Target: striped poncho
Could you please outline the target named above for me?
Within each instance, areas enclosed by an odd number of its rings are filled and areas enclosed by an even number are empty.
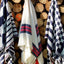
[[[39,32],[37,24],[37,20],[34,8],[32,3],[31,0],[25,0],[23,14],[22,19],[20,27],[19,36],[19,40],[18,44],[19,48],[23,51],[21,57],[23,63],[28,64],[43,64],[43,60],[42,51],[42,45],[41,44]]]
[[[15,57],[14,46],[14,36],[18,36],[16,28],[13,17],[12,18],[12,14],[7,0],[1,0],[0,11],[0,64],[5,64],[3,63],[8,64],[14,64]]]
[[[60,58],[64,58],[64,35],[63,28],[61,22],[60,15],[58,7],[57,2],[56,0],[51,0],[51,4],[50,9],[48,15],[47,23],[46,27],[45,38],[47,39],[47,43],[48,57],[48,62],[52,61],[50,60],[53,59],[54,63],[57,64],[62,64],[62,59]],[[49,62],[48,64],[50,64]],[[52,63],[51,62],[51,64],[52,64]]]

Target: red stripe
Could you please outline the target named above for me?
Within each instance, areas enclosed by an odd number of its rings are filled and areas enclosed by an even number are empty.
[[[26,28],[31,29],[31,27],[25,26],[20,27],[22,28]]]
[[[39,34],[39,31],[37,31],[37,34]]]
[[[31,30],[25,29],[21,29],[21,33],[23,31],[27,31],[32,33]]]
[[[42,45],[40,42],[39,47],[39,48],[43,46]]]
[[[42,51],[42,47],[38,50],[41,52]]]
[[[33,48],[32,52],[37,56],[39,55],[34,51],[34,50]]]
[[[39,51],[42,51],[42,44],[40,42],[39,47]]]
[[[36,52],[39,54],[39,52],[33,45],[33,48],[35,51]]]
[[[36,30],[38,30],[38,27],[36,27]]]

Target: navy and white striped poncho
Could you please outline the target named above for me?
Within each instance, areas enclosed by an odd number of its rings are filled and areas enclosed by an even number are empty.
[[[48,50],[48,56],[49,56],[48,60],[50,60],[50,54],[54,59],[57,59],[57,60],[60,64],[62,63],[60,63],[61,61],[59,61],[60,56],[62,57],[62,56],[64,56],[64,53],[63,53],[63,47],[64,47],[64,32],[63,32],[63,28],[61,23],[60,15],[58,7],[56,0],[51,0],[51,6],[50,6],[50,9],[48,14],[47,25],[46,26],[45,38],[47,38],[47,50]],[[54,63],[57,64],[57,63]],[[56,61],[55,61],[56,62]]]
[[[17,32],[16,28],[13,17],[12,18],[12,14],[7,0],[1,0],[0,11],[0,64],[4,64],[4,62],[7,64],[13,64],[15,59],[14,45],[14,36],[17,36],[18,35]]]

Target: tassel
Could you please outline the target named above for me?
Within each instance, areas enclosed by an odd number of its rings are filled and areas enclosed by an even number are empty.
[[[35,64],[39,64],[38,60],[36,58],[36,60]]]

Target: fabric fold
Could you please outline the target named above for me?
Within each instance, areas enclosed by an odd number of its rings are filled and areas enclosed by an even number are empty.
[[[58,64],[58,63],[56,63],[57,61],[58,59],[59,61],[59,63],[60,64],[63,64],[60,62],[63,62],[59,60],[60,57],[64,58],[62,57],[64,57],[64,53],[62,54],[64,47],[64,34],[63,27],[61,23],[60,13],[58,8],[57,1],[55,0],[51,0],[51,4],[50,9],[48,15],[47,23],[46,27],[45,38],[47,39],[47,43],[48,57],[48,62],[50,62],[51,60],[51,58],[55,60],[54,64],[55,63],[56,64]],[[49,64],[50,63],[48,63],[48,64]],[[52,63],[51,62],[51,64],[52,64]]]
[[[39,32],[37,24],[37,20],[36,15],[33,4],[32,4],[31,0],[25,0],[23,14],[22,19],[20,27],[19,36],[19,40],[18,44],[19,48],[23,51],[21,57],[22,55],[21,59],[22,57],[22,62],[28,64],[35,64],[37,62],[36,59],[38,60],[39,64],[43,64],[44,63],[42,53],[42,45],[41,44]]]
[[[14,44],[14,36],[18,36],[17,30],[15,25],[14,20],[12,16],[11,10],[8,3],[8,0],[1,0],[0,13],[1,13],[0,16],[0,32],[1,36],[0,39],[1,37],[0,42],[1,46],[0,50],[1,48],[0,52],[1,50],[0,55],[0,64],[5,64],[3,63],[8,64],[14,64],[15,58]]]

